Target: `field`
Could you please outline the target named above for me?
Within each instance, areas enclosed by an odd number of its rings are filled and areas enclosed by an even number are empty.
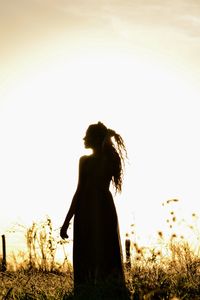
[[[16,257],[12,264],[8,264],[6,271],[0,271],[0,299],[27,300],[56,300],[81,299],[110,300],[114,299],[151,300],[195,300],[200,299],[200,264],[199,247],[195,252],[185,238],[174,233],[166,241],[161,231],[157,231],[158,239],[157,247],[153,248],[143,247],[135,242],[131,236],[127,237],[127,251],[124,255],[124,267],[126,278],[126,284],[129,295],[121,293],[114,286],[112,282],[108,282],[103,284],[99,284],[95,287],[85,286],[82,294],[78,296],[73,296],[73,272],[72,268],[66,256],[62,263],[58,263],[55,259],[58,244],[63,247],[62,241],[56,239],[53,235],[53,230],[51,220],[47,219],[43,224],[34,224],[26,231],[27,250],[20,262]],[[174,213],[170,213],[172,222],[176,222]],[[199,240],[199,234],[196,239]]]
[[[152,257],[146,259],[138,249],[138,255],[136,259],[132,260],[132,265],[125,264],[126,274],[126,281],[128,289],[130,292],[130,299],[172,299],[196,300],[200,298],[200,259],[191,253],[187,244],[172,244],[173,257],[167,259],[161,256],[160,253],[152,253]],[[65,271],[57,270],[44,270],[41,268],[21,268],[15,271],[0,272],[0,299],[36,299],[34,300],[44,299],[48,300],[53,299],[57,300],[61,299],[65,300],[70,299],[117,299],[117,297],[113,298],[104,298],[103,290],[109,288],[100,286],[94,298],[90,298],[86,287],[86,294],[82,297],[72,297],[73,281],[72,270],[69,264]],[[112,290],[112,285],[108,287]]]

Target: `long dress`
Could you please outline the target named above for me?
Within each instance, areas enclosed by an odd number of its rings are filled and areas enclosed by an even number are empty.
[[[109,188],[113,172],[113,165],[107,157],[91,155],[82,157],[84,161],[81,172],[81,186],[75,211],[74,220],[73,264],[74,272],[74,287],[76,287],[89,282],[95,283],[101,280],[106,280],[112,277],[124,279],[121,246],[117,214],[112,195]]]

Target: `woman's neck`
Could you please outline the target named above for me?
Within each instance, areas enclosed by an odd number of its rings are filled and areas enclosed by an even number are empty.
[[[96,147],[91,150],[93,150],[93,154],[94,156],[98,156],[102,154],[102,148],[100,147]]]

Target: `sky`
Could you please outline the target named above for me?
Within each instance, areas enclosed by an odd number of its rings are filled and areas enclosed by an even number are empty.
[[[199,114],[200,78],[200,3],[196,0],[177,0],[163,1],[159,0],[77,1],[52,0],[6,1],[0,0],[0,149],[0,196],[2,207],[0,211],[0,233],[5,234],[16,223],[29,225],[47,215],[51,217],[57,229],[61,226],[76,188],[79,157],[86,153],[82,139],[89,124],[101,121],[122,135],[126,144],[129,158],[125,175],[123,193],[115,198],[122,234],[129,232],[131,224],[136,224],[140,239],[162,228],[167,230],[165,219],[171,209],[176,210],[181,219],[186,218],[191,222],[191,213],[199,213],[199,198],[200,146],[198,141],[200,124]],[[165,204],[168,199],[179,199],[178,203]],[[10,245],[15,239],[11,233]]]

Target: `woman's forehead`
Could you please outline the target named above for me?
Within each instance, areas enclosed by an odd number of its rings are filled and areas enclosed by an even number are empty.
[[[86,131],[86,134],[93,133],[93,132],[97,131],[97,127],[93,125],[90,125]]]
[[[91,124],[86,131],[86,135],[99,135],[104,136],[106,133],[106,127],[102,126],[101,126],[98,124]]]

